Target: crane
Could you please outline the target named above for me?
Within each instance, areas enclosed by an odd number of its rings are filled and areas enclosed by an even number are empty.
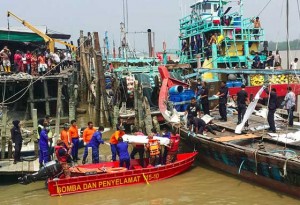
[[[68,46],[72,51],[76,51],[77,47],[69,43],[56,39],[54,39],[50,37],[33,26],[33,25],[26,21],[20,18],[11,12],[9,10],[7,13],[7,17],[13,16],[11,17],[13,17],[23,24],[24,26],[28,28],[32,31],[38,35],[43,38],[46,43],[48,48],[51,51],[49,52],[54,52],[55,44],[55,42],[58,43]]]

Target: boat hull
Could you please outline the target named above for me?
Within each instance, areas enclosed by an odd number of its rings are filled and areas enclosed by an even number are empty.
[[[205,137],[196,137],[188,136],[188,134],[185,130],[181,130],[181,135],[184,141],[190,145],[190,147],[195,146],[195,149],[200,152],[198,158],[201,163],[204,163],[217,169],[244,179],[249,181],[269,188],[278,191],[295,196],[300,198],[300,162],[292,159],[286,163],[286,158],[267,153],[262,151],[258,151],[254,149],[233,144],[218,142]],[[286,168],[287,172],[286,176],[284,176],[284,168]]]
[[[171,164],[163,166],[157,167],[129,170],[124,172],[112,173],[99,174],[95,175],[85,176],[73,177],[69,179],[51,180],[48,181],[48,186],[49,194],[52,196],[64,195],[69,194],[79,193],[98,190],[113,188],[117,187],[130,185],[147,183],[161,180],[172,177],[187,170],[192,164],[198,152],[192,152],[194,153],[177,154],[177,161]],[[99,167],[100,168],[102,167],[100,162]]]

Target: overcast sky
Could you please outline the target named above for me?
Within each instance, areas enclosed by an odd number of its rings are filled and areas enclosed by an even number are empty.
[[[123,19],[122,8],[122,4],[123,0],[28,0],[24,1],[16,0],[1,0],[0,7],[0,27],[7,26],[6,12],[8,10],[35,25],[44,25],[53,30],[71,34],[73,40],[78,38],[80,30],[89,31],[98,31],[102,38],[106,29],[109,33],[110,41],[115,40],[117,45],[119,44],[120,33],[119,31],[120,23]],[[149,27],[155,32],[156,50],[161,49],[163,40],[167,41],[167,48],[178,49],[179,19],[183,14],[189,12],[189,5],[197,0],[128,0],[129,31],[146,31]],[[263,7],[270,1],[268,0],[244,0],[244,17],[252,17],[258,15],[262,10],[260,15],[262,27],[266,30],[266,40],[279,41],[285,40],[286,36],[286,32],[285,19],[286,19],[285,4],[286,0],[272,0],[268,6],[262,11]],[[295,39],[300,37],[300,25],[297,7],[297,0],[289,0],[290,4],[290,39]],[[142,35],[131,35],[130,41],[130,45],[140,51],[147,50],[147,34]],[[10,26],[19,26],[22,25],[12,18],[10,18]],[[237,0],[230,3],[237,6]],[[284,5],[283,12],[281,6]]]

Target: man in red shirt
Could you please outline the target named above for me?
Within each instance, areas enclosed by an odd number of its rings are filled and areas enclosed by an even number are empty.
[[[27,68],[26,69],[27,73],[31,75],[31,63],[32,53],[31,55],[30,51],[27,51],[25,55],[26,60],[26,64]]]

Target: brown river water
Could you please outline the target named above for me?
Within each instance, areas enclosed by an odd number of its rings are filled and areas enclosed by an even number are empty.
[[[300,205],[300,200],[270,190],[253,184],[248,181],[244,181],[232,176],[206,166],[200,163],[194,163],[196,164],[187,171],[175,177],[161,181],[151,183],[150,185],[142,184],[84,193],[63,196],[61,197],[50,197],[43,181],[36,182],[26,186],[17,184],[16,177],[12,177],[0,176],[0,205],[94,205],[119,205],[123,204],[144,205],[182,205],[205,204],[212,205],[212,204],[221,205]],[[103,144],[100,148],[100,154],[109,154],[109,146]],[[77,121],[82,125],[87,122],[90,115],[87,115]],[[104,139],[109,139],[111,132],[104,134]],[[184,144],[181,149],[186,149]]]

